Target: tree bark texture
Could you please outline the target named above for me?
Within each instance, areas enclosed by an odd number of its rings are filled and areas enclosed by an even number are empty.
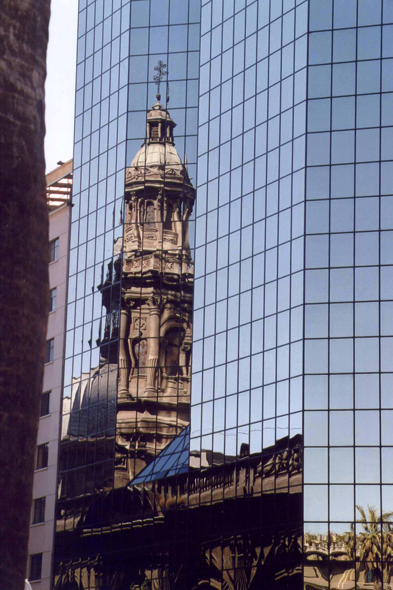
[[[50,7],[50,0],[1,0],[0,17],[0,308],[0,445],[1,452],[0,511],[0,589],[5,590],[23,590],[26,573],[27,549],[40,396],[42,385],[48,302],[48,217],[45,189],[44,135],[44,85],[46,74],[46,56]]]

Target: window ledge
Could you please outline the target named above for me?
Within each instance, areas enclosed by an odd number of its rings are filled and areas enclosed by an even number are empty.
[[[43,522],[36,523],[32,523],[30,526],[31,528],[36,527],[37,527],[41,526],[45,524],[45,521],[41,521]]]

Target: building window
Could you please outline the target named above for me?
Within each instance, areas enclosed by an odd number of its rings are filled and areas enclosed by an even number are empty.
[[[50,263],[58,260],[59,250],[59,237],[55,239],[50,241],[49,244],[49,261]]]
[[[54,340],[53,338],[46,341],[45,359],[45,363],[48,363],[53,361],[54,353]]]
[[[48,415],[50,412],[50,391],[45,391],[47,392],[43,392],[41,396],[41,400],[40,417]]]
[[[179,368],[180,360],[180,348],[182,343],[184,339],[184,331],[180,329],[176,328],[171,328],[165,335],[165,339],[166,343],[165,348],[165,372],[167,375],[174,376],[179,374],[180,366]]]
[[[42,469],[48,466],[48,457],[49,443],[44,443],[46,444],[39,445],[37,448],[37,460],[36,469]]]
[[[44,523],[45,519],[45,497],[43,497],[34,500],[34,504],[33,519],[32,524]]]
[[[50,290],[50,308],[49,310],[50,312],[55,311],[56,307],[57,288],[54,288]]]
[[[158,139],[159,137],[159,130],[158,125],[152,125],[151,128],[151,138],[154,139]]]
[[[39,580],[41,579],[42,563],[42,553],[38,553],[38,554],[31,555],[30,560],[30,571],[29,580],[32,581]]]
[[[142,218],[144,222],[147,227],[155,227],[155,211],[154,206],[152,202],[148,202],[145,206],[142,206]]]
[[[171,204],[167,204],[166,216],[164,220],[164,229],[170,230],[174,229],[172,227],[172,220],[173,208]]]
[[[154,206],[152,203],[148,203],[147,207],[146,208],[146,225],[150,227],[154,227],[155,225],[155,213]]]
[[[59,259],[59,238],[55,238],[55,239],[50,241],[49,244],[49,262],[54,262]]]

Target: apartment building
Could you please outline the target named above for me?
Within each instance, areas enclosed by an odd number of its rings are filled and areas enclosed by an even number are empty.
[[[72,160],[70,160],[46,175],[49,227],[49,272],[50,304],[48,320],[43,389],[41,396],[40,415],[37,439],[36,460],[33,485],[33,496],[28,550],[29,554],[27,575],[33,590],[49,590],[51,586],[51,575],[54,532],[54,514],[56,494],[56,480],[62,380],[68,264],[70,211],[70,204],[72,184]]]

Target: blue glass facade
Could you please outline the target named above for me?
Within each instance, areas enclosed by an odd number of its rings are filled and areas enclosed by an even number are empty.
[[[54,576],[58,588],[159,589],[165,588],[244,589],[390,588],[392,573],[392,451],[393,225],[392,144],[393,0],[138,0],[81,3],[74,172],[74,198],[67,350],[60,459],[57,547]],[[157,100],[153,76],[159,60],[168,66]]]
[[[345,575],[352,586],[373,583],[375,587],[389,587],[391,572],[389,561],[391,496],[391,453],[388,421],[392,400],[389,392],[392,366],[390,350],[391,333],[390,280],[392,218],[388,212],[392,189],[390,125],[387,106],[391,100],[392,2],[361,2],[328,2],[322,11],[316,2],[310,3],[307,129],[307,171],[305,227],[304,386],[304,509],[305,555],[310,559],[317,554],[335,556],[331,568],[332,586],[336,588]],[[348,562],[345,568],[335,563],[345,552]],[[304,570],[306,581],[312,573],[310,567]]]
[[[254,2],[244,6],[204,4],[202,8],[201,81],[196,238],[196,276],[194,301],[193,412],[191,436],[207,437],[192,439],[191,448],[208,447],[232,457],[238,456],[243,443],[250,445],[250,453],[260,452],[285,436],[294,436],[302,432],[302,325],[305,141],[307,38],[307,2],[294,7],[290,2],[282,17],[282,9],[268,10],[268,4]]]

